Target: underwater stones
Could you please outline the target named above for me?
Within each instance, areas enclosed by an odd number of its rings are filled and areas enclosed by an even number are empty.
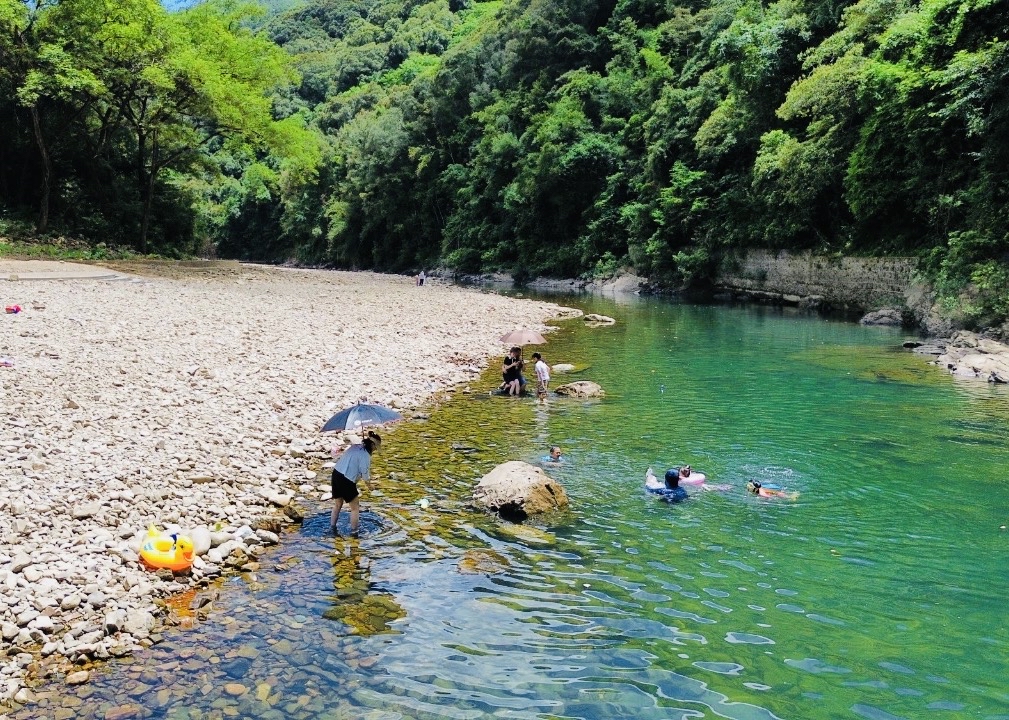
[[[611,325],[616,323],[615,319],[611,317],[599,314],[590,313],[583,316],[584,323],[589,326],[594,326]]]
[[[578,381],[559,386],[555,390],[556,394],[569,397],[581,398],[604,397],[606,392],[597,383],[589,381]]]
[[[558,363],[551,367],[552,371],[556,373],[569,373],[575,369],[575,365],[570,363]]]
[[[458,571],[463,574],[480,574],[491,575],[505,572],[511,567],[507,558],[501,554],[491,550],[475,549],[470,549],[463,554],[458,563]]]
[[[237,683],[228,683],[224,685],[224,692],[233,697],[238,697],[243,695],[249,690],[245,685],[236,682]]]
[[[527,516],[551,511],[567,506],[569,501],[562,486],[538,467],[521,461],[511,461],[499,465],[481,479],[473,493],[473,502],[475,506],[493,511],[508,519],[522,520]]]
[[[135,703],[131,703],[114,707],[106,711],[104,716],[105,720],[131,720],[135,718],[142,717],[144,711],[142,706]]]

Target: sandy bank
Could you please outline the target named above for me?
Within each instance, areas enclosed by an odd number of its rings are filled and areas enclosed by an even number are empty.
[[[18,694],[36,651],[77,661],[127,653],[146,640],[156,613],[153,598],[221,572],[220,552],[204,554],[191,577],[172,582],[141,569],[136,560],[137,540],[149,523],[223,530],[214,550],[238,546],[252,560],[271,535],[241,527],[300,493],[317,499],[329,480],[307,470],[313,459],[325,457],[334,439],[320,436],[319,427],[335,411],[361,398],[409,409],[443,388],[471,379],[501,347],[497,337],[516,326],[536,327],[556,309],[551,304],[502,297],[445,285],[415,286],[411,279],[396,276],[233,266],[210,272],[181,273],[182,278],[97,279],[74,267],[62,282],[10,281],[11,261],[0,265],[0,304],[21,304],[23,313],[0,316],[0,356],[13,357],[14,367],[0,367],[0,618],[5,658],[0,661],[0,700]],[[33,263],[30,271],[44,274],[48,269]]]

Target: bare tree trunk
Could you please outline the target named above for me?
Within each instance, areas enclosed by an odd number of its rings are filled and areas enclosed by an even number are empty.
[[[42,183],[39,213],[37,224],[37,231],[42,234],[48,230],[51,183],[51,161],[42,131],[40,118],[37,106],[33,106],[29,109],[32,119],[34,136],[42,161]]]
[[[142,188],[142,199],[143,203],[142,212],[142,219],[140,235],[140,252],[145,255],[147,251],[147,237],[149,229],[153,195],[154,173],[152,172],[147,175],[146,182]]]

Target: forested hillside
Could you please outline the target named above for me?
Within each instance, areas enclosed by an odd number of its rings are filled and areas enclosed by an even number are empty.
[[[856,254],[915,254],[938,289],[978,323],[1006,316],[1009,306],[1009,2],[988,0],[781,0],[771,3],[740,0],[434,0],[309,0],[282,12],[257,15],[244,6],[214,2],[172,14],[149,0],[61,0],[39,4],[0,0],[0,194],[6,224],[31,218],[41,228],[167,253],[214,250],[223,256],[403,270],[444,263],[465,272],[506,268],[520,277],[603,272],[624,264],[661,281],[700,284],[735,250],[755,246]]]

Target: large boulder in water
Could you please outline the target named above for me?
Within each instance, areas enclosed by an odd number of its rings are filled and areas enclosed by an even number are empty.
[[[594,382],[588,381],[578,381],[559,386],[554,390],[557,394],[565,396],[582,398],[601,397],[606,395],[601,386]]]
[[[521,520],[531,515],[552,511],[568,505],[568,498],[562,486],[538,467],[521,461],[511,461],[499,465],[481,479],[474,491],[473,500],[476,506],[494,511],[506,518]]]

